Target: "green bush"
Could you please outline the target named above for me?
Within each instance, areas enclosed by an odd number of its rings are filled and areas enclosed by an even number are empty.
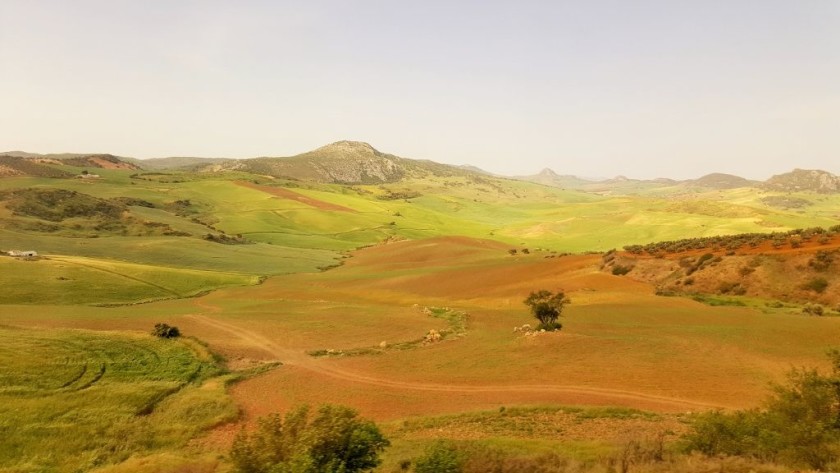
[[[457,448],[451,441],[439,440],[428,447],[424,455],[415,461],[415,473],[462,473],[464,458]]]
[[[751,457],[764,461],[781,462],[795,467],[806,466],[815,469],[823,469],[840,459],[840,369],[840,353],[835,350],[829,353],[833,367],[831,375],[823,375],[815,370],[795,369],[788,374],[788,384],[775,386],[773,395],[768,401],[765,408],[727,413],[718,411],[699,415],[693,423],[693,432],[686,436],[688,450],[700,452],[707,455],[733,455]]]
[[[803,284],[801,287],[803,289],[812,291],[818,293],[823,293],[829,284],[825,278],[821,277],[816,277]]]
[[[164,323],[156,323],[151,333],[156,337],[169,339],[172,338],[176,338],[180,336],[180,332],[178,328]]]
[[[238,473],[352,473],[370,470],[380,464],[379,454],[390,444],[373,422],[358,418],[357,412],[344,406],[323,405],[313,418],[307,405],[290,411],[282,420],[277,414],[260,419],[258,429],[252,433],[242,431],[235,437],[230,456]]]

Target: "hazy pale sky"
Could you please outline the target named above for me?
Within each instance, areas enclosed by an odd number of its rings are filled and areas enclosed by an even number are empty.
[[[821,168],[840,174],[840,0],[554,1],[370,1],[0,0],[0,151],[63,152],[103,152],[143,158],[173,156],[241,157],[294,155],[340,139],[367,141],[382,151],[413,158],[472,165],[503,174],[532,174],[547,166],[564,175],[690,178],[710,172],[727,172],[760,179],[795,168]]]

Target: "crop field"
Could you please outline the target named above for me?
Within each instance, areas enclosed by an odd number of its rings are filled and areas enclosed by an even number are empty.
[[[5,288],[0,298],[0,304],[125,304],[157,299],[187,297],[201,293],[213,288],[237,285],[249,285],[258,283],[258,277],[244,274],[182,269],[67,256],[52,256],[47,259],[27,260],[7,258],[0,259],[0,283]]]
[[[134,454],[147,454],[184,447],[192,436],[204,429],[235,418],[237,412],[217,380],[220,370],[203,347],[193,342],[161,340],[131,334],[66,330],[44,330],[4,327],[0,328],[0,419],[0,470],[25,472],[58,471],[85,471],[123,461]]]

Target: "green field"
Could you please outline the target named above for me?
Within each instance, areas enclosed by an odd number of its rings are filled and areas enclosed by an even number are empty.
[[[236,418],[237,410],[225,393],[220,369],[202,346],[194,342],[153,339],[149,336],[119,333],[60,330],[37,330],[0,327],[0,425],[0,471],[37,472],[89,471],[94,468],[124,461],[132,455],[146,455],[161,451],[172,451],[186,446],[187,441],[206,428]]]

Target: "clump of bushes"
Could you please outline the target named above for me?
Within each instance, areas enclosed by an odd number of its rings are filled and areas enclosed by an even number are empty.
[[[721,282],[718,287],[718,293],[723,294],[742,295],[746,294],[746,288],[737,282]]]
[[[228,235],[224,233],[215,234],[209,233],[204,236],[205,240],[217,243],[224,244],[232,245],[247,244],[248,242],[241,234],[233,235]]]
[[[343,406],[323,405],[313,414],[308,406],[293,409],[283,418],[276,414],[260,419],[258,427],[254,432],[240,431],[235,439],[229,455],[238,473],[272,473],[277,472],[300,473],[351,473],[367,471],[379,465],[380,461],[379,455],[390,443],[373,422],[359,418],[356,411]]]
[[[807,315],[821,316],[824,315],[824,309],[822,305],[816,304],[807,304],[803,307],[802,312]]]
[[[774,385],[774,392],[763,409],[744,410],[728,413],[720,411],[701,414],[696,417],[693,424],[693,432],[686,436],[686,448],[690,451],[697,451],[709,456],[730,455],[754,458],[763,461],[783,463],[795,467],[807,467],[820,470],[836,465],[840,458],[840,366],[840,351],[833,350],[828,354],[832,364],[832,372],[826,375],[815,370],[795,369],[788,374],[787,385]]]
[[[823,272],[827,270],[831,265],[833,261],[834,252],[824,251],[826,250],[819,250],[808,262],[809,266],[816,271]]]
[[[769,242],[777,249],[788,243],[795,247],[801,246],[803,242],[811,241],[815,236],[821,240],[840,233],[840,225],[833,226],[827,230],[820,227],[792,230],[788,232],[758,233],[749,233],[656,242],[643,245],[628,245],[624,247],[625,251],[635,254],[647,253],[651,255],[655,255],[663,252],[668,253],[677,253],[708,249],[713,251],[723,249],[734,251],[745,246],[753,248],[757,247],[764,242]]]
[[[165,323],[156,323],[151,333],[154,336],[161,338],[167,339],[176,338],[180,336],[180,331],[177,327],[169,325]]]
[[[805,290],[809,290],[820,294],[825,291],[829,284],[825,278],[821,277],[817,277],[811,279],[802,285],[801,288]]]
[[[0,200],[8,200],[6,206],[16,214],[34,217],[53,222],[60,222],[69,218],[82,217],[119,220],[126,209],[124,204],[99,198],[75,191],[60,189],[27,188],[0,194]]]

